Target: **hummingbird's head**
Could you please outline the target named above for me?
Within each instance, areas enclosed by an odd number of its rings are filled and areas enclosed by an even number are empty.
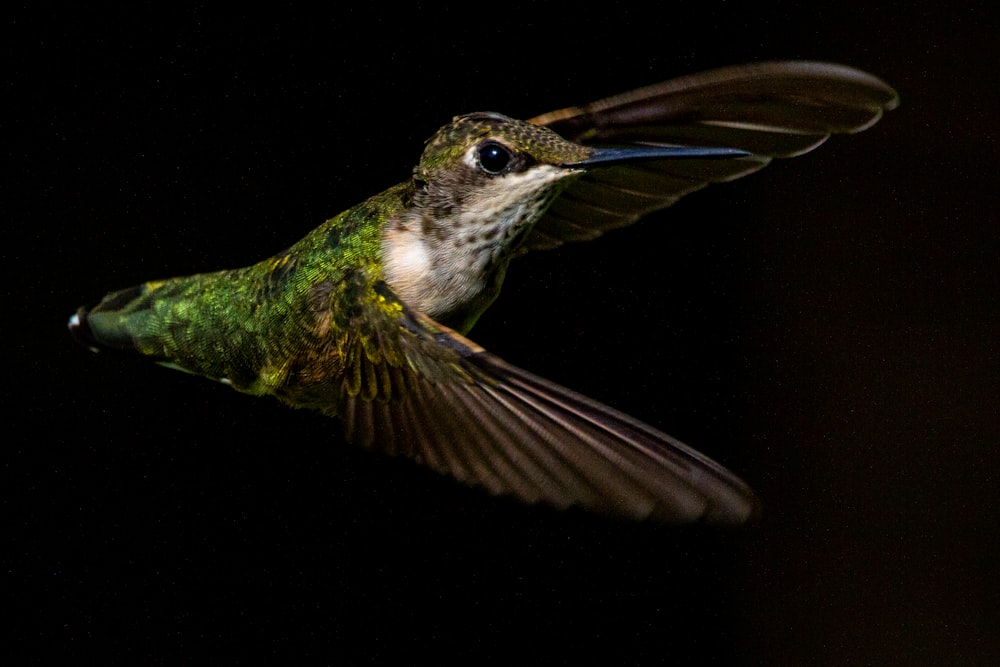
[[[409,185],[409,206],[386,225],[382,241],[385,279],[409,305],[459,330],[467,330],[498,293],[507,263],[517,247],[564,185],[584,171],[566,164],[586,159],[591,149],[569,142],[548,129],[493,113],[477,113],[457,117],[429,139]]]
[[[446,221],[461,228],[470,227],[504,236],[514,234],[544,212],[544,204],[560,190],[557,184],[581,171],[564,165],[586,159],[591,149],[567,141],[549,129],[490,112],[481,112],[456,117],[429,139],[419,162],[412,174],[414,205],[428,211],[434,220]]]

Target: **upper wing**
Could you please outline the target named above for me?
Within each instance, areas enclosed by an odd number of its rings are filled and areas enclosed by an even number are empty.
[[[359,343],[349,355],[348,379],[337,410],[344,421],[348,439],[363,446],[410,458],[465,482],[532,503],[542,502],[559,508],[574,505],[613,515],[673,521],[741,522],[753,515],[758,504],[747,486],[724,468],[672,438],[617,411],[512,366],[453,331],[403,307],[398,322],[398,337],[391,344],[382,325],[378,347],[366,352]],[[383,298],[394,299],[386,286],[376,288]]]
[[[872,126],[884,112],[898,105],[897,93],[880,79],[854,68],[826,63],[794,61],[764,63],[724,68],[683,77],[577,107],[571,107],[534,117],[530,122],[548,127],[568,139],[588,145],[669,144],[738,148],[754,153],[752,157],[724,160],[678,160],[623,164],[590,171],[570,185],[549,209],[526,240],[525,249],[551,248],[564,242],[594,238],[607,230],[629,224],[650,212],[670,205],[683,195],[712,183],[734,179],[762,168],[774,157],[794,157],[816,148],[832,134],[857,132]]]

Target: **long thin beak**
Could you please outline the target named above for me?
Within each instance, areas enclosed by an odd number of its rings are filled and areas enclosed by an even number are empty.
[[[592,148],[589,156],[577,161],[562,163],[563,167],[584,167],[632,161],[664,159],[728,159],[751,156],[749,152],[737,149],[729,148],[680,146],[634,146],[632,147]]]

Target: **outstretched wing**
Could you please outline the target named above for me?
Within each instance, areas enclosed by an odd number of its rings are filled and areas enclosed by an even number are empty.
[[[348,377],[357,378],[343,394],[338,409],[350,441],[386,453],[405,456],[464,482],[498,494],[512,495],[528,503],[544,503],[560,508],[575,505],[611,515],[675,522],[695,521],[740,522],[752,517],[758,504],[747,486],[724,468],[676,440],[628,416],[504,362],[462,336],[403,306],[398,317],[398,340],[389,342],[382,324],[377,354],[352,353]],[[395,299],[384,283],[376,288],[382,298]],[[385,320],[387,308],[373,315]],[[387,355],[386,344],[397,350]]]
[[[524,250],[554,247],[564,242],[591,239],[608,230],[633,223],[647,213],[670,205],[682,196],[711,183],[735,179],[764,167],[772,158],[797,156],[816,148],[832,134],[859,132],[876,123],[883,113],[899,104],[896,92],[877,77],[849,67],[827,63],[794,61],[764,63],[723,68],[676,79],[577,107],[571,107],[537,116],[529,122],[546,126],[570,140],[587,145],[687,145],[737,148],[754,153],[750,157],[727,160],[679,160],[622,164],[591,171],[574,182],[552,205],[525,242]]]

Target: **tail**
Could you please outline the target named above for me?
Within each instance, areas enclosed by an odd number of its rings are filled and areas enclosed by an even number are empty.
[[[142,345],[138,342],[143,336],[144,326],[151,310],[149,300],[144,298],[149,294],[148,283],[107,294],[94,308],[81,307],[70,318],[68,324],[69,331],[75,340],[95,352],[103,349],[142,352]]]
[[[232,289],[233,272],[227,271],[149,282],[108,294],[93,308],[82,307],[69,318],[68,327],[74,339],[94,351],[109,350],[135,353],[167,366],[231,384],[239,388],[252,384],[258,378],[259,360],[259,338],[249,325],[253,304],[245,295]]]

